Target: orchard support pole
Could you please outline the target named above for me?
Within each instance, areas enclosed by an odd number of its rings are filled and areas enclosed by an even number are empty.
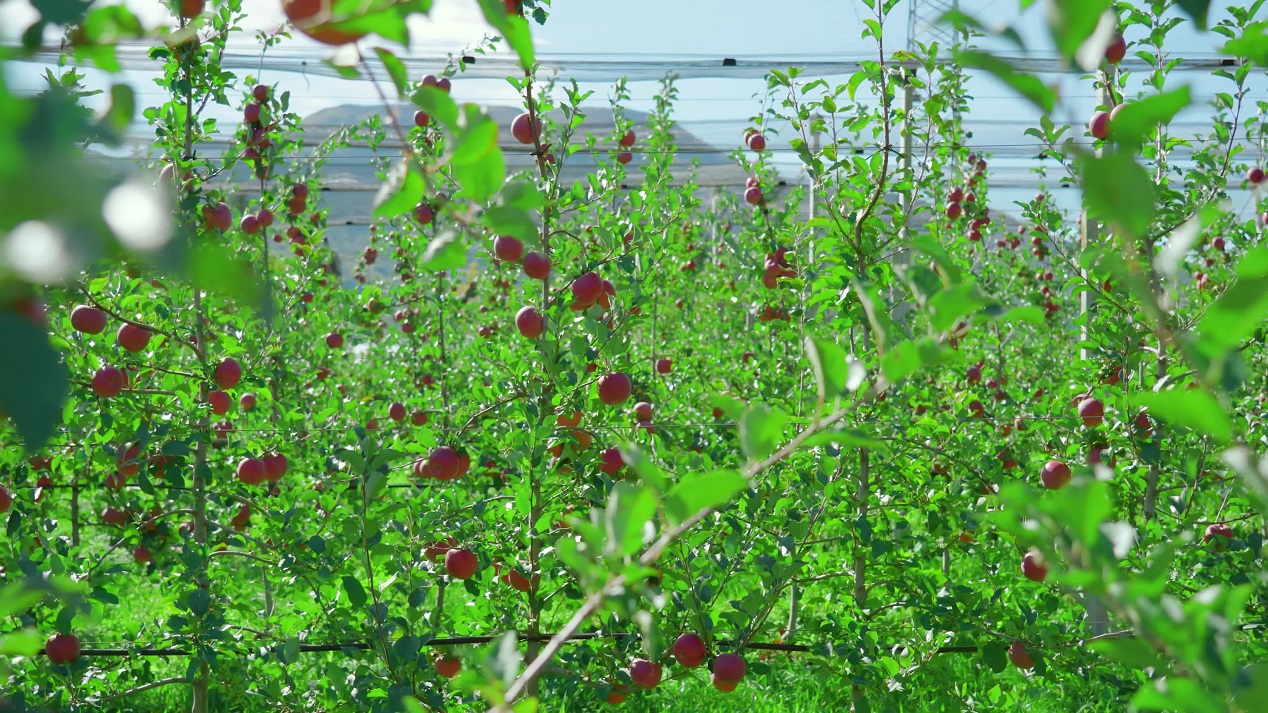
[[[914,70],[903,68],[902,121],[900,168],[908,177],[909,185],[915,185],[911,178],[914,168],[914,123],[912,117],[915,95],[915,89],[910,78]],[[910,235],[907,223],[908,216],[903,216],[903,223],[898,235],[898,249],[894,251],[893,268],[905,268],[911,265],[911,256],[907,245]],[[908,299],[898,300],[900,290],[896,284],[890,300],[894,303],[893,315],[896,322],[902,322],[914,307]],[[901,196],[901,202],[910,211],[914,205],[915,194],[914,187],[904,190]]]

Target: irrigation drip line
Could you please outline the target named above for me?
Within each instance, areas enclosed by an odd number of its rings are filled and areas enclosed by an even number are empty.
[[[138,656],[145,657],[168,657],[189,656],[193,653],[183,648],[146,648],[132,649],[113,647],[109,648],[82,648],[79,656],[124,657]],[[441,647],[490,643],[502,637],[485,635],[474,636],[438,638],[419,643],[425,647]],[[793,653],[815,651],[819,646],[800,644],[749,642],[738,647],[745,649]],[[373,647],[366,641],[328,644],[300,644],[299,653],[320,653],[341,651],[346,649],[368,650]],[[610,639],[621,639],[639,636],[631,633],[582,632],[569,636],[567,640],[571,642]],[[975,645],[943,645],[936,650],[938,654],[961,653],[976,653],[979,649]],[[553,634],[528,635],[522,634],[517,636],[520,642],[547,642],[554,638]],[[717,648],[728,649],[731,644],[718,642]],[[42,648],[38,655],[46,655]]]

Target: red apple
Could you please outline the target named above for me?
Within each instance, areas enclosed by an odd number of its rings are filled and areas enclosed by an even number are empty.
[[[441,480],[453,480],[460,476],[460,461],[458,453],[452,448],[448,446],[438,446],[430,452],[426,461],[425,472],[427,477],[435,478]]]
[[[186,19],[193,19],[201,15],[205,8],[205,0],[180,0],[179,16]]]
[[[332,332],[325,337],[325,342],[328,348],[333,349],[340,349],[344,344],[344,339],[340,333]]]
[[[1265,171],[1260,167],[1256,166],[1249,169],[1247,176],[1248,181],[1252,184],[1257,185],[1263,181],[1265,177]]]
[[[501,261],[512,263],[519,263],[523,257],[524,251],[523,245],[518,239],[511,236],[499,236],[493,240],[493,251],[496,258]]]
[[[1226,523],[1214,523],[1207,526],[1204,536],[1204,541],[1208,542],[1217,536],[1226,540],[1234,537],[1234,532]],[[1217,540],[1217,543],[1224,544]]]
[[[98,334],[104,331],[107,324],[107,318],[104,312],[94,307],[86,305],[78,305],[71,311],[71,324],[73,329],[83,334]]]
[[[634,684],[640,688],[647,690],[655,689],[661,681],[662,675],[662,666],[642,658],[633,660],[629,668],[629,676]]]
[[[1023,575],[1029,580],[1037,582],[1041,582],[1045,580],[1048,574],[1048,568],[1041,553],[1036,550],[1031,550],[1023,556],[1021,567]]]
[[[744,200],[751,205],[757,205],[763,202],[764,196],[760,187],[757,186],[747,187],[744,193]]]
[[[238,465],[236,473],[239,480],[243,483],[249,485],[257,485],[265,481],[267,473],[267,468],[265,464],[262,460],[255,458],[244,458]]]
[[[1025,645],[1021,642],[1015,642],[1008,648],[1008,656],[1011,662],[1017,667],[1024,670],[1032,669],[1034,665],[1031,655],[1026,650]]]
[[[517,327],[522,336],[529,339],[536,339],[542,334],[544,327],[544,320],[540,313],[532,306],[524,306],[516,313],[515,322]]]
[[[415,426],[424,426],[428,421],[428,414],[424,411],[416,411],[411,414],[411,424]]]
[[[661,374],[669,374],[672,370],[672,361],[668,358],[661,358],[656,361],[655,366],[657,372]]]
[[[712,672],[715,679],[723,683],[738,683],[744,678],[746,670],[745,660],[739,655],[732,653],[725,653],[714,658]]]
[[[597,382],[599,399],[609,406],[622,403],[628,399],[632,390],[632,384],[628,376],[622,372],[613,372],[600,377]]]
[[[152,559],[152,554],[146,547],[139,545],[133,551],[134,560],[138,563],[149,563]]]
[[[10,492],[2,485],[0,485],[0,514],[7,512],[11,506],[13,501],[13,498]]]
[[[255,100],[259,102],[267,102],[270,96],[270,88],[266,85],[258,84],[253,87],[252,95]]]
[[[45,647],[45,653],[52,664],[60,665],[74,663],[80,656],[81,646],[77,637],[72,634],[57,634],[48,640]]]
[[[618,448],[613,447],[604,450],[600,454],[600,463],[599,467],[600,471],[609,476],[616,476],[625,466],[623,459]]]
[[[251,411],[257,404],[257,397],[252,393],[245,393],[240,396],[239,403],[240,408],[244,411]]]
[[[1077,407],[1078,416],[1083,420],[1085,426],[1090,427],[1094,427],[1102,423],[1104,414],[1104,408],[1101,401],[1091,397],[1087,397],[1080,401]]]
[[[209,227],[223,232],[230,229],[232,222],[232,211],[228,205],[223,202],[219,202],[213,205],[204,207],[202,212],[204,221]]]
[[[129,381],[125,373],[113,366],[106,366],[99,369],[94,375],[91,383],[93,392],[100,398],[110,398],[117,395],[127,387]]]
[[[116,340],[120,347],[130,352],[136,353],[145,349],[149,342],[151,336],[149,331],[143,328],[129,323],[125,323],[119,329],[116,336]]]
[[[594,304],[603,291],[603,278],[597,273],[592,271],[583,274],[574,280],[571,286],[571,292],[575,303],[588,307]]]
[[[653,412],[653,408],[651,404],[647,402],[637,402],[634,408],[634,411],[636,418],[642,421],[648,421],[652,418]]]
[[[1127,45],[1122,35],[1116,33],[1105,51],[1105,60],[1111,64],[1118,64],[1124,59],[1127,49]]]
[[[254,124],[260,121],[262,106],[258,103],[250,103],[244,109],[244,122],[250,124]]]
[[[760,133],[755,132],[749,135],[746,141],[748,148],[756,152],[764,151],[766,147],[766,142],[764,136]]]
[[[1089,132],[1096,139],[1104,139],[1108,137],[1110,130],[1110,117],[1108,113],[1104,111],[1096,111],[1089,120],[1088,125]]]
[[[519,143],[527,145],[534,144],[536,140],[540,137],[541,129],[541,124],[539,119],[535,119],[529,113],[525,112],[516,116],[513,120],[511,126],[511,132],[513,136]]]
[[[728,682],[719,680],[716,674],[711,674],[711,682],[715,689],[721,692],[728,693],[733,692],[738,685],[738,682]]]
[[[445,568],[447,573],[456,579],[465,580],[472,578],[476,574],[478,567],[478,559],[474,553],[465,549],[450,549],[445,556]]]
[[[265,480],[272,482],[277,482],[285,475],[288,469],[288,460],[284,455],[278,454],[270,454],[264,456],[262,459],[265,469]]]
[[[434,210],[428,205],[421,203],[414,208],[414,219],[421,225],[428,225],[434,220]]]
[[[622,136],[619,142],[619,146],[627,148],[633,146],[636,140],[636,136],[634,131],[630,129]]]
[[[430,122],[430,117],[426,112],[419,110],[414,114],[414,122],[417,127],[424,128],[428,126]]]
[[[524,273],[529,277],[533,279],[542,280],[546,279],[551,269],[551,262],[549,258],[542,253],[536,252],[529,252],[522,257],[522,265]]]
[[[947,218],[954,220],[960,217],[962,213],[962,208],[960,202],[949,202],[945,210],[945,214]]]
[[[239,363],[234,358],[225,358],[214,369],[213,376],[222,389],[230,389],[236,386],[240,382],[242,373]]]
[[[675,640],[672,650],[675,658],[679,664],[687,668],[695,668],[701,665],[707,656],[707,652],[705,644],[701,637],[693,633],[683,633]]]
[[[1134,425],[1138,432],[1141,438],[1147,438],[1151,436],[1152,432],[1152,426],[1151,421],[1147,413],[1142,411],[1136,415],[1133,421]]]
[[[403,421],[407,414],[406,406],[399,402],[395,402],[390,405],[388,410],[389,418],[394,421],[399,422]]]
[[[210,393],[208,397],[208,402],[211,406],[213,414],[218,415],[226,415],[231,406],[231,397],[227,392],[218,390]]]
[[[442,654],[434,659],[434,666],[437,673],[444,678],[451,679],[458,675],[461,670],[461,661],[457,658]]]
[[[1053,460],[1047,462],[1043,467],[1041,471],[1041,481],[1044,487],[1051,490],[1056,490],[1066,485],[1071,480],[1071,472],[1068,466],[1064,462]]]

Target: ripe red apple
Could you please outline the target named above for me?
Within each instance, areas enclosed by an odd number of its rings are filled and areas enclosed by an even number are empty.
[[[117,527],[121,527],[125,525],[127,520],[127,515],[123,512],[112,507],[108,507],[103,510],[101,517],[105,524]]]
[[[452,480],[461,476],[460,469],[461,465],[458,453],[452,448],[448,446],[438,446],[429,453],[426,463],[425,469],[427,476],[441,480]]]
[[[11,493],[2,485],[0,485],[0,514],[7,512],[11,507],[13,500]]]
[[[1089,120],[1088,125],[1089,132],[1096,139],[1104,139],[1108,137],[1110,130],[1110,118],[1109,113],[1102,111],[1096,111]]]
[[[679,664],[687,668],[696,668],[703,663],[707,655],[706,647],[702,638],[694,633],[683,633],[675,640],[672,650],[675,658]]]
[[[1044,487],[1051,490],[1056,490],[1066,485],[1071,480],[1071,472],[1068,465],[1060,461],[1053,460],[1047,462],[1043,467],[1041,471],[1041,481]]]
[[[1026,650],[1025,645],[1021,642],[1015,642],[1008,648],[1008,656],[1011,662],[1017,667],[1024,670],[1032,669],[1034,665],[1031,655]]]
[[[344,343],[344,339],[340,333],[332,332],[325,337],[325,342],[328,348],[333,349],[338,349],[342,347]]]
[[[651,404],[647,402],[637,402],[634,408],[634,411],[636,418],[642,421],[647,421],[651,419],[653,414],[653,408]]]
[[[541,314],[532,306],[524,306],[517,313],[515,319],[516,326],[523,337],[530,339],[535,339],[541,336],[544,329],[544,320]]]
[[[411,414],[411,424],[415,426],[424,426],[428,421],[428,414],[424,411],[416,411]]]
[[[761,133],[755,132],[748,136],[746,143],[749,149],[758,152],[765,150],[766,146],[766,142],[764,137]]]
[[[240,408],[244,411],[249,411],[255,408],[257,404],[257,397],[252,393],[245,393],[240,396],[239,403]]]
[[[1105,51],[1105,60],[1111,64],[1118,64],[1124,59],[1127,49],[1127,45],[1122,35],[1116,33]]]
[[[1212,523],[1206,528],[1204,536],[1204,541],[1209,542],[1214,538],[1218,537],[1226,540],[1234,538],[1234,533],[1230,526],[1224,523]],[[1221,545],[1225,544],[1216,540],[1217,543]]]
[[[414,219],[421,225],[428,225],[434,220],[434,210],[428,205],[421,203],[414,208]]]
[[[599,467],[600,471],[609,476],[616,476],[625,466],[623,459],[618,448],[613,447],[604,450],[600,454],[600,463]]]
[[[978,366],[974,365],[969,367],[966,373],[967,380],[969,384],[975,384],[981,381],[981,377],[982,375],[981,370]]]
[[[476,574],[478,567],[478,559],[474,553],[465,549],[450,549],[445,556],[445,570],[451,576],[460,580],[466,580],[471,578]]]
[[[218,415],[226,415],[231,406],[231,397],[227,392],[218,390],[210,393],[208,397],[208,402],[211,406],[213,414]]]
[[[511,132],[513,136],[519,143],[527,145],[534,144],[536,140],[540,137],[541,129],[541,124],[539,119],[535,119],[529,113],[525,112],[516,116],[513,120],[511,126]]]
[[[95,372],[91,384],[92,390],[98,397],[105,398],[114,397],[126,388],[128,384],[128,378],[121,370],[113,366],[104,366]]]
[[[571,286],[571,292],[575,303],[588,307],[594,304],[603,291],[603,280],[598,273],[592,271],[583,274],[574,280]]]
[[[267,473],[267,468],[265,464],[262,460],[255,458],[244,458],[238,465],[236,473],[239,480],[243,483],[249,485],[257,485],[265,481]]]
[[[668,358],[661,358],[656,361],[655,366],[657,372],[661,374],[669,374],[672,370],[672,361]]]
[[[519,263],[523,257],[524,253],[524,248],[522,243],[518,239],[511,236],[499,236],[493,240],[493,251],[496,258],[501,261],[512,263]]]
[[[623,165],[632,162],[632,153],[627,151],[618,152],[616,159],[618,163]]]
[[[1090,427],[1094,427],[1102,423],[1104,414],[1104,408],[1101,401],[1091,397],[1087,397],[1080,401],[1077,408],[1078,415],[1083,421],[1085,426]]]
[[[201,15],[205,8],[205,0],[180,0],[179,16],[186,19],[193,19]]]
[[[430,117],[426,112],[419,110],[414,114],[414,122],[417,127],[424,128],[428,126],[430,122]]]
[[[230,389],[236,386],[240,382],[242,373],[239,363],[234,358],[225,358],[214,369],[213,376],[222,389]]]
[[[288,469],[288,460],[284,455],[278,454],[269,454],[261,458],[265,468],[265,480],[272,482],[277,482],[285,475]]]
[[[542,280],[546,279],[551,269],[551,262],[549,258],[542,253],[536,252],[529,252],[522,257],[522,265],[524,273],[529,277],[533,279]]]
[[[715,679],[723,683],[737,683],[743,680],[746,670],[746,665],[744,660],[740,655],[732,653],[725,653],[714,658],[712,672]]]
[[[1152,432],[1152,426],[1151,421],[1147,413],[1142,411],[1136,415],[1133,421],[1135,427],[1138,433],[1141,438],[1147,438],[1151,436]]]
[[[1260,167],[1256,166],[1249,169],[1247,176],[1248,181],[1252,184],[1257,185],[1265,180],[1265,171]]]
[[[258,84],[253,87],[252,95],[255,100],[259,102],[267,102],[270,96],[270,88],[266,85]]]
[[[619,705],[625,701],[627,697],[625,686],[615,685],[608,693],[606,700],[607,704],[612,705]]]
[[[619,146],[627,148],[633,146],[636,140],[636,136],[634,130],[630,129],[622,136],[619,142]]]
[[[963,201],[964,195],[964,191],[959,188],[954,188],[948,195],[948,203],[959,203]]]
[[[744,200],[751,205],[759,205],[764,199],[763,193],[759,186],[753,186],[746,188],[744,194]]]
[[[1041,553],[1036,550],[1030,550],[1023,557],[1021,565],[1022,572],[1025,577],[1031,581],[1040,582],[1045,580],[1048,574],[1048,568]]]
[[[389,418],[394,421],[399,422],[403,421],[407,414],[406,407],[401,402],[395,402],[390,405],[388,410]]]
[[[434,662],[434,666],[437,673],[444,678],[451,679],[458,675],[461,670],[461,661],[457,658],[443,654],[435,658]]]
[[[662,675],[662,666],[642,658],[633,660],[629,668],[629,676],[634,684],[640,688],[647,690],[655,689],[661,681]]]
[[[223,202],[220,202],[203,208],[203,217],[204,221],[209,227],[223,232],[230,229],[232,222],[232,211],[228,205]]]
[[[245,106],[243,114],[244,116],[244,122],[248,124],[254,124],[260,121],[262,106],[258,103],[252,103]]]
[[[136,353],[144,350],[148,344],[151,336],[149,331],[143,328],[129,323],[125,323],[119,329],[116,336],[116,341],[120,347],[132,353]]]
[[[45,653],[52,664],[60,665],[73,663],[79,658],[81,647],[80,642],[74,634],[57,634],[48,640],[45,647]]]
[[[597,384],[599,397],[602,402],[610,406],[622,403],[628,399],[632,390],[632,384],[628,376],[622,372],[611,372],[599,378]]]
[[[135,562],[143,564],[152,561],[152,554],[144,545],[140,545],[133,549],[133,554]]]
[[[959,218],[962,213],[962,208],[960,202],[949,202],[945,210],[946,217],[952,220]]]
[[[104,331],[107,324],[107,318],[104,312],[94,307],[86,305],[78,305],[71,311],[71,324],[73,329],[83,334],[98,334]]]

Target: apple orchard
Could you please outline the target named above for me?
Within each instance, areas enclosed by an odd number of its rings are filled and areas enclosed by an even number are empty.
[[[1004,40],[1019,57],[1034,49],[965,8],[940,19],[954,43],[888,48],[882,28],[897,21],[896,0],[855,5],[873,54],[844,76],[816,77],[796,67],[768,68],[762,101],[725,154],[742,179],[710,192],[679,145],[677,77],[660,80],[651,112],[634,121],[625,79],[603,96],[542,71],[532,35],[551,22],[549,0],[478,0],[489,37],[475,54],[503,56],[520,104],[511,122],[461,98],[467,63],[460,57],[418,72],[406,19],[432,11],[430,0],[282,0],[287,25],[257,36],[258,72],[229,71],[221,63],[248,10],[240,0],[179,0],[158,26],[120,6],[49,0],[20,43],[3,48],[6,76],[53,35],[61,59],[39,93],[0,86],[0,508],[0,711],[802,710],[1268,711],[1264,514],[1268,504],[1268,249],[1262,237],[1268,217],[1268,24],[1263,0],[1248,5],[1054,0],[1044,7],[1043,67],[980,48]],[[334,82],[371,82],[382,102],[371,117],[321,137],[290,106],[305,86],[269,68],[275,54],[305,36],[320,43]],[[1025,166],[1028,197],[993,199],[996,159],[964,124],[986,80],[1041,117],[1026,132],[1040,150]],[[355,256],[337,252],[327,190],[333,153],[354,146],[384,149],[364,160],[377,174]],[[153,132],[149,156],[128,176],[101,171],[88,152],[118,145],[131,125]],[[1202,33],[1219,58],[1190,62],[1172,49],[1177,26]],[[146,107],[119,59],[144,61],[164,94]],[[1098,99],[1094,114],[1076,116],[1053,76]],[[774,163],[777,150],[795,157],[808,181],[790,188]],[[237,122],[208,119],[209,106],[233,111]]]

